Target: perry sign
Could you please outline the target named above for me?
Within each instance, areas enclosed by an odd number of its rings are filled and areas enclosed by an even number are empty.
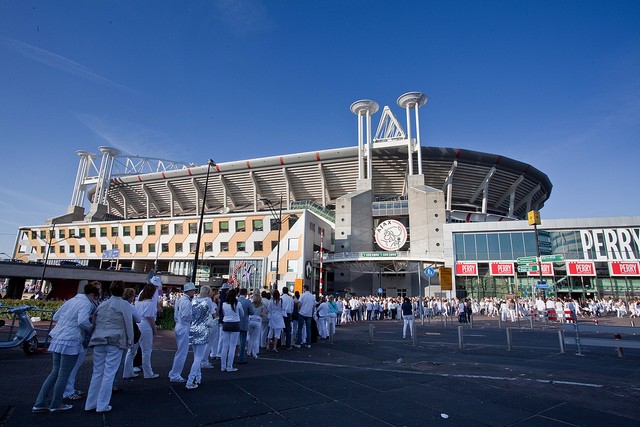
[[[404,225],[396,220],[390,219],[382,222],[375,228],[375,239],[380,248],[387,251],[394,251],[398,250],[406,243],[407,237],[407,231]]]
[[[567,270],[567,276],[596,276],[595,263],[592,261],[570,261],[566,260]]]
[[[456,265],[456,276],[478,276],[478,268],[477,263],[471,262],[457,262]]]
[[[514,276],[514,266],[513,262],[490,262],[490,274],[493,276]]]
[[[640,276],[640,262],[636,261],[614,261],[609,263],[610,276]]]

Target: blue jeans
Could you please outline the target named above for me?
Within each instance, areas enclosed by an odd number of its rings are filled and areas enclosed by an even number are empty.
[[[75,365],[78,358],[78,354],[72,355],[65,355],[53,352],[52,357],[52,369],[42,386],[34,405],[36,407],[48,407],[55,408],[60,407],[63,403],[63,396],[68,380],[69,376]],[[48,403],[48,398],[51,393],[51,404]]]
[[[306,345],[309,346],[311,345],[311,324],[312,318],[304,316],[298,314],[298,327],[296,341],[296,345],[301,345],[302,331],[303,327],[307,328],[306,329]]]
[[[243,331],[241,330],[239,334],[238,345],[239,345],[239,349],[238,362],[245,362],[246,360],[246,354],[247,332],[249,331]]]

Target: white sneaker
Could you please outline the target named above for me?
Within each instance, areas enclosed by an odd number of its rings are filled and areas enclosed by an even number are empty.
[[[201,368],[210,369],[210,368],[214,368],[214,365],[210,363],[206,362],[202,362],[201,364]]]
[[[198,388],[198,384],[196,383],[187,383],[185,387],[186,389],[190,389],[189,390]]]
[[[179,378],[174,378],[170,379],[170,382],[175,383],[183,383],[187,380],[182,377],[177,377]]]
[[[138,373],[142,372],[142,369],[138,367],[134,367],[133,370],[134,373]]]
[[[231,367],[233,368],[227,368],[226,371],[229,372],[233,372],[238,371],[238,369],[236,368]]]

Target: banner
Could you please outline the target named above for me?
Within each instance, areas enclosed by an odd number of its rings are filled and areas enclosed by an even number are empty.
[[[478,268],[477,263],[465,262],[457,262],[456,265],[456,276],[478,276]]]
[[[609,263],[609,268],[610,276],[640,276],[640,263],[637,261],[614,261]]]
[[[567,276],[596,276],[595,263],[592,261],[566,261],[567,269]]]
[[[514,266],[513,262],[490,262],[490,274],[493,276],[513,276],[515,273]]]

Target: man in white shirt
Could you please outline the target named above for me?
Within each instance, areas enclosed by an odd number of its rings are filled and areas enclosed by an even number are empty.
[[[181,376],[186,359],[189,347],[189,333],[192,316],[192,300],[196,292],[196,288],[194,284],[189,282],[184,284],[184,294],[177,302],[174,309],[175,331],[177,349],[175,354],[172,368],[168,375],[171,382],[181,383],[187,381]]]
[[[296,343],[295,347],[299,349],[302,344],[302,328],[306,327],[306,347],[311,349],[311,322],[315,305],[315,296],[309,292],[309,288],[308,284],[303,286],[304,291],[299,300],[298,325]]]
[[[282,302],[282,309],[285,314],[284,319],[285,329],[284,327],[285,335],[285,344],[287,349],[291,349],[292,327],[292,315],[294,307],[294,302],[293,298],[289,295],[288,291],[288,287],[283,287],[281,298]]]

